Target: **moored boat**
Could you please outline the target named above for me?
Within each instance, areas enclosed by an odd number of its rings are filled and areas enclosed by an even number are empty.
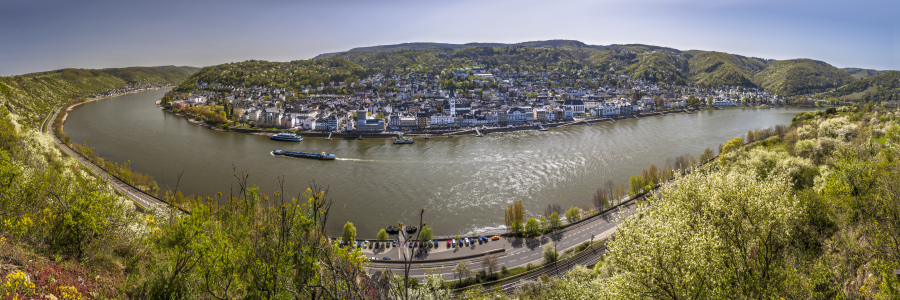
[[[393,144],[410,144],[414,143],[414,140],[411,138],[400,138],[402,139],[397,139],[393,141]]]
[[[292,132],[281,132],[270,137],[270,139],[280,141],[299,142],[303,140],[304,139],[300,136]]]
[[[277,150],[270,152],[274,155],[289,156],[293,157],[306,158],[325,160],[333,160],[336,158],[334,154],[329,154],[324,152],[316,153],[301,152],[295,151]]]

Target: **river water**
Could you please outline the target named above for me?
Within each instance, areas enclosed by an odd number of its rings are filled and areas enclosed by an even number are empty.
[[[178,187],[185,194],[207,195],[226,194],[238,187],[233,170],[249,172],[249,180],[267,194],[278,190],[279,176],[283,176],[287,195],[298,195],[312,182],[329,188],[328,197],[334,200],[327,229],[335,235],[348,220],[354,223],[360,237],[374,237],[379,228],[401,221],[408,224],[417,223],[420,209],[426,208],[425,221],[439,235],[464,233],[495,227],[503,223],[505,207],[514,200],[522,200],[529,216],[540,214],[548,204],[587,206],[597,188],[609,179],[619,185],[651,164],[665,165],[667,159],[688,153],[697,156],[707,147],[715,149],[729,139],[746,134],[747,130],[789,123],[793,116],[809,109],[732,109],[649,117],[550,129],[547,133],[534,130],[491,134],[482,137],[466,136],[417,139],[413,145],[394,145],[387,139],[358,140],[307,138],[299,143],[275,142],[264,136],[214,131],[192,124],[182,118],[158,109],[154,103],[168,90],[156,90],[83,104],[69,114],[64,128],[73,141],[93,147],[105,159],[120,162],[130,161],[134,170],[152,175],[163,188],[167,184],[174,188],[179,172],[184,172]],[[275,148],[308,152],[326,152],[336,154],[338,161],[325,161],[271,156],[270,152]]]

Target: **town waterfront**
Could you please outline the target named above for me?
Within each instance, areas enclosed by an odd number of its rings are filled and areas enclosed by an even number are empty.
[[[707,147],[715,148],[729,139],[746,134],[747,130],[789,123],[794,114],[811,110],[796,108],[770,109],[751,108],[701,111],[690,114],[674,114],[558,128],[543,132],[534,130],[489,134],[485,136],[434,137],[408,145],[393,145],[389,139],[342,139],[306,138],[300,143],[276,142],[264,136],[210,130],[190,123],[183,118],[160,110],[154,103],[168,90],[158,90],[111,98],[82,105],[70,112],[64,128],[73,143],[86,143],[106,159],[121,162],[130,161],[134,170],[152,175],[162,187],[175,187],[179,171],[184,173],[178,187],[184,194],[214,196],[218,191],[226,195],[238,189],[233,170],[248,172],[250,181],[268,193],[278,190],[279,176],[283,176],[285,193],[297,196],[312,182],[329,188],[329,198],[335,201],[329,216],[328,231],[338,233],[345,221],[353,221],[361,237],[374,237],[377,229],[400,221],[417,222],[420,208],[426,208],[425,220],[439,235],[465,233],[503,224],[503,209],[514,200],[523,200],[528,216],[536,216],[549,204],[587,206],[597,188],[608,180],[620,184],[650,165],[664,166],[668,158],[686,154],[697,155]],[[333,153],[339,158],[335,162],[272,156],[273,149]]]

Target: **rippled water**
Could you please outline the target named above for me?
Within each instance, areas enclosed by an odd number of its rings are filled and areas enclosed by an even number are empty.
[[[715,148],[729,139],[746,134],[746,130],[790,123],[792,116],[806,109],[733,109],[622,120],[617,123],[598,123],[591,126],[579,125],[552,129],[548,132],[528,131],[489,134],[483,137],[466,136],[417,139],[414,145],[394,145],[387,139],[356,140],[308,138],[299,143],[275,142],[263,136],[212,131],[189,123],[180,117],[160,111],[154,104],[166,91],[160,90],[89,103],[71,111],[64,128],[74,142],[85,142],[106,159],[122,162],[129,161],[135,170],[153,175],[163,187],[164,181],[174,188],[178,172],[185,171],[178,188],[186,194],[212,195],[218,192],[226,193],[237,187],[232,167],[249,172],[251,181],[269,193],[278,188],[278,176],[284,176],[286,193],[295,195],[313,181],[329,188],[329,197],[335,201],[329,219],[329,231],[337,233],[346,221],[353,221],[361,236],[374,236],[377,229],[400,221],[416,223],[420,208],[426,208],[425,221],[439,234],[464,233],[503,224],[503,209],[514,200],[522,200],[530,216],[540,213],[547,204],[556,203],[564,207],[588,205],[595,189],[611,178],[618,185],[651,164],[664,165],[667,159],[687,153],[697,155],[707,147]],[[276,149],[336,153],[337,161],[323,161],[271,156],[270,151]]]

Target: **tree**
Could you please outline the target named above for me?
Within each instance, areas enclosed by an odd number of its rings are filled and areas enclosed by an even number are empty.
[[[599,211],[603,210],[609,206],[610,194],[604,187],[597,190],[593,197],[593,204],[595,208]]]
[[[515,201],[508,206],[505,213],[505,222],[507,229],[513,232],[518,232],[522,230],[523,222],[525,221],[524,214],[525,212],[521,200]]]
[[[433,233],[432,229],[428,226],[426,225],[421,228],[418,239],[419,239],[420,243],[424,243],[432,240],[433,238]]]
[[[647,183],[645,178],[641,175],[634,175],[630,177],[629,184],[631,196],[635,196],[644,192],[645,192],[644,188]]]
[[[468,262],[464,261],[459,263],[453,268],[452,273],[454,274],[454,278],[456,278],[459,280],[472,276],[472,272],[468,266]]]
[[[354,239],[355,241],[356,233],[356,229],[352,223],[348,221],[344,226],[343,229],[342,241],[346,242],[347,243],[351,243]]]
[[[548,219],[546,217],[542,216],[540,216],[539,220],[542,232],[543,231],[545,231],[550,228],[550,224]]]
[[[569,224],[571,224],[581,219],[581,211],[578,207],[574,206],[572,206],[567,210],[566,215],[567,220]]]
[[[755,135],[753,131],[754,130],[749,130],[747,134],[747,143],[753,143],[755,140]]]
[[[382,242],[386,241],[389,237],[389,235],[384,228],[383,228],[379,230],[376,237],[378,241]]]
[[[733,138],[735,139],[730,140],[722,147],[721,154],[729,153],[729,152],[740,149],[744,146],[744,142],[742,138],[738,137]]]
[[[538,221],[534,218],[529,218],[526,223],[525,228],[526,234],[531,235],[538,235],[540,230],[540,225]]]
[[[545,264],[548,264],[556,262],[558,258],[558,253],[555,245],[552,241],[545,244],[544,244],[542,252]]]
[[[550,216],[549,220],[551,228],[557,228],[561,226],[561,219],[558,213],[557,212],[553,212]]]
[[[484,269],[487,274],[492,274],[496,271],[498,264],[498,256],[495,252],[495,254],[486,254],[482,260],[481,265],[482,263],[482,268]]]

